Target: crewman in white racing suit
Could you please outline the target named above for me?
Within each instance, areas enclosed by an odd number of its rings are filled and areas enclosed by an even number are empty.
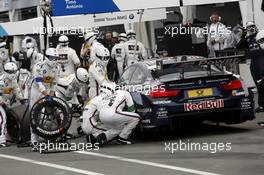
[[[99,46],[94,49],[95,55],[95,57],[93,57],[93,61],[89,68],[89,83],[90,87],[89,92],[89,98],[91,99],[98,95],[99,95],[99,88],[102,83],[107,80],[108,80],[107,75],[107,71],[106,67],[109,59],[110,58],[110,54],[108,50],[108,49],[103,46]]]
[[[107,86],[107,88],[100,88],[100,95],[97,96],[89,101],[85,107],[82,117],[81,117],[83,121],[82,124],[82,128],[83,132],[87,135],[87,142],[95,144],[93,143],[97,140],[94,138],[96,138],[108,129],[99,119],[99,110],[107,103],[106,100],[107,99],[114,94],[116,85],[114,83],[110,82],[105,82],[100,86],[105,87]],[[109,134],[110,135],[117,135],[119,131],[111,130]]]
[[[69,40],[67,36],[63,35],[59,37],[58,42],[59,43],[57,47],[57,48],[60,58],[58,61],[60,69],[60,75],[58,76],[63,77],[68,76],[75,73],[76,68],[82,65],[79,58],[75,50],[69,47]]]
[[[138,124],[140,120],[140,116],[135,113],[135,109],[132,97],[129,92],[121,90],[117,90],[115,93],[115,87],[108,83],[102,83],[100,90],[101,94],[97,97],[95,97],[92,101],[88,103],[87,107],[83,114],[83,129],[86,134],[90,134],[90,138],[89,138],[91,142],[96,141],[101,145],[102,145],[116,138],[117,138],[117,143],[122,144],[131,144],[129,137]],[[101,128],[101,131],[97,126],[97,122],[100,121],[105,128]],[[99,120],[95,118],[95,112],[99,112]],[[123,111],[126,106],[127,111]]]
[[[18,66],[17,77],[17,81],[19,86],[24,99],[29,99],[29,93],[31,86],[31,74],[27,69],[21,68],[23,63],[23,59],[24,57],[19,56],[16,60],[17,68]]]
[[[38,48],[37,43],[35,39],[29,36],[26,36],[22,41],[21,45],[22,49],[22,52],[27,52],[28,49],[32,48],[37,51],[38,51]]]
[[[59,55],[58,51],[54,48],[48,48],[46,51],[46,60],[35,65],[33,69],[32,78],[32,85],[30,95],[30,109],[32,109],[33,105],[40,99],[43,97],[48,96],[55,96],[57,81],[59,73],[58,64]],[[32,132],[31,135],[31,140],[32,144],[35,144],[39,142],[37,135]]]
[[[30,68],[31,72],[33,68],[37,63],[43,62],[45,60],[45,56],[44,58],[43,54],[39,53],[35,48],[29,48],[26,53],[27,57],[27,58],[31,60]]]
[[[111,53],[111,57],[114,59],[116,59],[117,63],[118,71],[120,77],[123,73],[125,66],[126,53],[125,50],[125,42],[127,42],[127,35],[124,33],[120,33],[118,37],[119,43],[114,46]]]
[[[210,18],[210,19],[212,23],[209,27],[209,30],[207,44],[210,54],[209,52],[209,57],[215,57],[216,55],[215,51],[220,51],[225,49],[225,41],[231,32],[227,30],[226,26],[220,22],[221,20],[221,18],[219,14],[215,13],[213,13]]]
[[[97,36],[95,32],[87,32],[89,33],[85,34],[84,38],[87,46],[90,51],[90,61],[89,61],[90,63],[94,61],[97,57],[96,56],[96,52],[97,48],[101,48],[104,47],[103,44],[99,43],[96,38],[97,38]],[[84,52],[87,52],[87,49],[84,48],[81,53],[81,55],[86,53]]]
[[[6,47],[6,42],[1,42],[0,45],[0,75],[4,73],[4,69],[3,71],[5,63],[7,63],[9,59],[9,56],[8,49],[4,48]]]
[[[129,66],[133,64],[142,60],[146,60],[148,57],[148,55],[144,45],[139,41],[136,40],[136,34],[133,30],[129,30],[127,33],[127,35],[128,41],[124,44],[125,46],[126,58],[127,62],[127,66]]]
[[[21,103],[25,103],[23,101],[23,97],[21,93],[21,91],[17,83],[17,74],[18,68],[16,64],[12,62],[9,62],[4,65],[4,72],[1,76],[0,79],[0,147],[6,147],[6,138],[7,132],[6,123],[7,119],[6,112],[6,108],[10,107],[11,106],[14,99],[13,100],[14,97],[19,100],[20,100]]]
[[[67,77],[58,79],[57,85],[56,96],[68,102],[69,106],[71,107],[76,106],[79,108],[78,106],[82,106],[79,101],[77,97],[77,95],[84,96],[83,94],[80,94],[80,89],[88,87],[87,86],[87,84],[89,80],[89,75],[87,70],[83,68],[78,68],[76,71],[76,73],[72,74]],[[78,118],[73,118],[71,125],[71,126],[68,131],[67,136],[77,136],[78,134],[78,127],[80,127],[79,120]]]
[[[77,68],[76,73],[72,74],[67,77],[61,78],[58,79],[57,85],[56,96],[57,96],[65,100],[71,104],[79,104],[78,100],[76,96],[80,91],[80,89],[84,86],[86,86],[89,80],[89,74],[87,70],[83,68]]]

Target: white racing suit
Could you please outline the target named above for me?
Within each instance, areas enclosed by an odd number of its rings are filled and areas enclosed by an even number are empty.
[[[96,56],[96,48],[99,47],[104,47],[103,44],[102,44],[95,40],[92,44],[90,48],[90,57],[91,61],[90,59],[91,62],[95,61],[97,57]]]
[[[107,133],[112,130],[119,131],[118,136],[125,139],[128,139],[134,129],[135,129],[141,118],[140,117],[135,111],[134,103],[132,97],[130,93],[126,91],[118,90],[108,101],[107,105],[102,108],[99,112],[99,118],[101,122],[109,128],[112,128],[109,130],[105,132]],[[113,138],[117,136],[117,135],[114,135],[106,134],[107,138],[107,140],[111,140]],[[127,107],[127,111],[123,111],[125,107]]]
[[[49,92],[54,91],[55,93],[56,87],[56,86],[59,70],[57,66],[53,67],[50,67],[44,60],[44,62],[37,64],[36,65],[33,69],[32,80],[32,84],[30,94],[30,108],[31,110],[33,106],[40,98],[44,97],[42,93],[45,91]],[[31,142],[34,143],[38,142],[38,136],[32,132],[31,133]]]
[[[210,57],[215,57],[215,51],[217,51],[224,50],[225,42],[226,39],[228,35],[228,31],[225,25],[219,22],[214,24],[214,23],[210,25],[209,30],[207,44],[209,51],[210,51],[209,56]]]
[[[89,97],[90,99],[94,98],[94,97],[99,95],[99,90],[100,86],[103,82],[108,80],[107,75],[106,67],[103,62],[96,59],[91,65],[88,72],[89,72],[89,83],[90,87],[89,92]]]
[[[88,102],[83,112],[82,118],[83,120],[82,125],[82,129],[84,133],[88,135],[92,134],[95,138],[96,137],[102,133],[107,131],[107,127],[102,124],[99,119],[99,109],[102,108],[105,103],[106,100],[105,99],[107,98],[105,94],[99,94],[101,95],[97,96]],[[117,132],[113,130],[113,133],[110,135],[116,135]]]
[[[4,72],[4,64],[8,62],[9,58],[9,54],[7,49],[5,48],[0,48],[0,74],[1,76]]]
[[[31,85],[31,74],[28,70],[24,69],[19,69],[18,73],[17,77],[18,75],[18,84],[21,90],[21,92],[23,96],[24,99],[29,99],[29,92]]]
[[[59,77],[64,78],[62,77],[69,76],[71,74],[75,73],[75,71],[76,67],[81,66],[81,63],[79,57],[77,55],[75,50],[69,47],[66,47],[58,46],[57,49],[58,50],[60,59],[59,58],[58,64],[59,62],[60,73]]]
[[[107,142],[119,136],[122,138],[127,139],[136,127],[140,120],[140,116],[137,114],[135,112],[134,104],[131,96],[129,92],[125,91],[118,90],[113,96],[109,97],[103,94],[96,97],[89,102],[84,111],[83,116],[83,123],[82,127],[84,132],[87,134],[91,134],[95,137],[102,133],[106,134]],[[127,106],[128,109],[127,112],[122,110]],[[98,119],[96,113],[99,113],[99,117]],[[102,125],[101,123],[97,121],[101,121]]]
[[[111,56],[114,60],[115,58],[117,62],[117,64],[119,75],[120,77],[123,73],[123,71],[125,67],[126,52],[125,49],[125,42],[121,41],[120,43],[115,45],[112,50],[111,55]]]
[[[35,65],[44,61],[45,59],[46,58],[42,55],[44,54],[38,53],[35,49],[31,57],[31,63],[30,70],[32,71]]]
[[[144,60],[148,58],[148,55],[144,45],[140,42],[135,39],[130,39],[124,44],[125,48],[125,52],[126,56],[127,66],[129,66],[133,64],[142,60]]]
[[[7,77],[5,72],[0,78],[0,85],[1,83],[0,90],[0,144],[6,142],[6,138],[7,132],[6,124],[7,118],[5,108],[2,106],[10,107],[11,104],[14,97],[16,97],[16,99],[21,100],[23,99],[20,89],[17,83],[17,79],[15,78],[11,80],[8,78]]]
[[[79,94],[81,89],[85,89],[86,88],[86,84],[82,83],[80,83],[77,79],[75,74],[72,74],[68,76],[63,78],[59,78],[57,84],[56,96],[64,100],[72,107],[72,105],[80,105],[80,104],[77,97],[78,94],[83,96],[83,94]],[[80,125],[79,124],[79,119],[77,118],[73,118],[71,125],[71,126],[68,131],[68,133],[72,134],[78,136],[77,129]]]

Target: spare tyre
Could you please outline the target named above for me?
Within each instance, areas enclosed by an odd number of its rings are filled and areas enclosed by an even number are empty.
[[[69,128],[71,124],[72,118],[69,106],[68,105],[65,101],[61,99],[56,97],[51,97],[50,96],[42,98],[35,103],[31,110],[30,114],[30,118],[31,126],[33,130],[34,133],[43,138],[48,140],[49,139],[55,139],[64,135]]]

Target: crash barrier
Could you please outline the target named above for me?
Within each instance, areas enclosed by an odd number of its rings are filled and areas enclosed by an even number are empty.
[[[225,65],[219,64],[217,66],[224,70],[226,70],[235,74],[240,74],[240,69],[239,64],[241,64],[245,63],[248,58],[249,60],[248,51],[246,50],[230,49],[225,49],[227,50],[216,51],[216,57],[224,57],[240,55],[245,55],[245,59],[240,59],[242,60],[238,62],[236,61],[232,62],[231,61],[229,65]]]
[[[51,97],[50,96],[42,98],[36,102],[32,108],[30,114],[31,120],[31,126],[32,128],[34,133],[43,138],[47,140],[50,140],[55,139],[62,136],[66,133],[70,126],[72,121],[72,116],[70,108],[68,105],[68,103],[61,99],[57,97]]]

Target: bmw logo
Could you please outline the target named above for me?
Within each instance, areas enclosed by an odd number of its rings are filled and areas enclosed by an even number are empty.
[[[47,70],[43,70],[43,74],[46,74],[47,72]]]
[[[130,20],[134,19],[134,14],[130,14],[129,17],[129,19],[132,19]]]

